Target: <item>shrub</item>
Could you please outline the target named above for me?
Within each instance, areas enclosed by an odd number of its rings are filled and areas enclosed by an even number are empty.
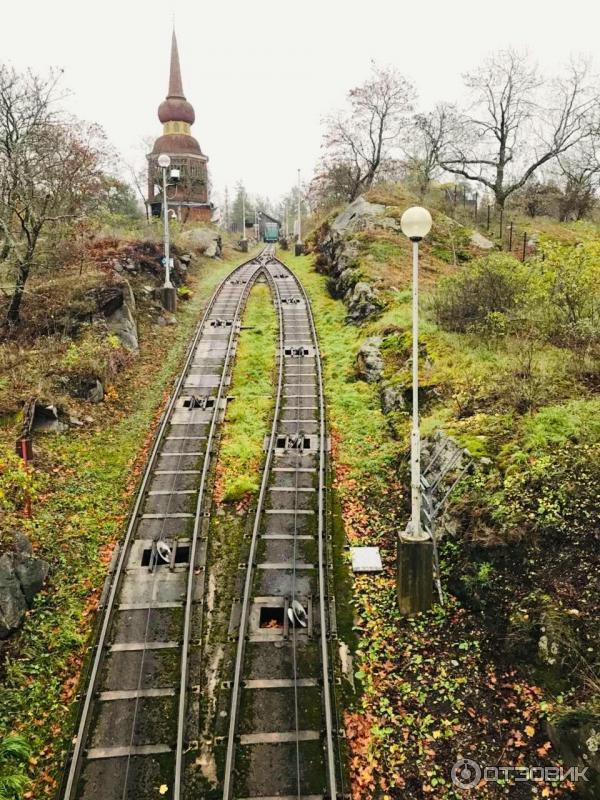
[[[0,542],[4,533],[8,533],[17,516],[21,511],[27,498],[36,496],[40,486],[39,480],[34,472],[26,469],[21,458],[12,452],[5,451],[0,456]]]
[[[60,370],[53,373],[55,386],[65,388],[72,396],[85,397],[92,383],[97,379],[104,384],[129,363],[131,359],[131,354],[123,348],[115,335],[105,335],[103,329],[92,326],[77,340],[73,340],[69,345],[61,361]]]
[[[468,229],[458,224],[453,220],[442,215],[436,215],[435,223],[429,237],[430,252],[437,258],[451,264],[461,263],[470,260],[470,233]]]
[[[441,282],[433,304],[437,322],[447,329],[460,332],[475,331],[501,336],[512,332],[527,333],[528,338],[548,341],[558,346],[576,349],[593,358],[600,352],[600,243],[592,240],[573,245],[569,244],[545,243],[541,247],[539,256],[524,264],[507,254],[497,253],[474,261],[457,274]]]
[[[442,280],[433,302],[434,310],[438,323],[448,330],[463,332],[478,330],[486,330],[492,332],[507,332],[512,317],[525,301],[530,278],[529,269],[511,255],[499,253],[475,260],[466,266],[457,274]]]
[[[542,244],[540,255],[536,260],[538,290],[536,294],[542,302],[537,304],[541,310],[540,323],[545,335],[558,346],[580,347],[600,347],[600,243],[596,241],[585,241],[574,246],[554,243]]]
[[[496,496],[496,517],[507,528],[523,531],[530,529],[547,534],[553,533],[589,536],[593,539],[600,510],[600,498],[598,491],[600,476],[600,444],[566,444],[525,463],[515,453],[514,464],[506,471],[502,494]]]

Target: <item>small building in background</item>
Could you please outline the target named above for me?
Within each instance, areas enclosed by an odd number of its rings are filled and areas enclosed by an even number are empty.
[[[166,154],[171,158],[171,169],[179,170],[179,179],[176,184],[169,186],[167,192],[167,202],[169,210],[181,221],[195,220],[210,221],[213,213],[213,206],[208,197],[208,174],[207,167],[208,157],[203,153],[197,140],[192,136],[191,127],[195,120],[194,108],[187,100],[183,91],[179,55],[175,32],[173,30],[168,94],[166,98],[159,106],[158,117],[163,126],[163,133],[156,141],[152,151],[148,156],[148,204],[153,216],[160,216],[162,212],[162,172],[157,163],[159,155]]]

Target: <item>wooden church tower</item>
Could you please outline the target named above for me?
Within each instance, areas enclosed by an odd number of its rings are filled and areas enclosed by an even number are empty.
[[[179,170],[179,180],[174,185],[172,181],[167,190],[168,206],[181,221],[194,220],[211,221],[213,206],[209,201],[208,192],[207,156],[202,153],[199,143],[192,135],[191,128],[195,120],[195,111],[184,95],[178,49],[175,31],[173,31],[168,96],[159,106],[158,117],[163,126],[163,133],[156,141],[152,151],[148,156],[148,201],[153,216],[160,216],[162,212],[162,172],[156,161],[161,154],[167,154],[171,160],[171,169]]]

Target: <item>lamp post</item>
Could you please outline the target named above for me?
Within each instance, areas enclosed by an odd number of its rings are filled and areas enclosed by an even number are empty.
[[[404,533],[400,535],[398,559],[399,572],[398,581],[398,590],[400,609],[404,614],[410,614],[425,610],[431,606],[432,598],[432,561],[431,542],[428,536],[421,528],[421,488],[419,411],[418,388],[418,339],[419,329],[418,306],[419,244],[431,229],[432,219],[429,211],[420,207],[411,207],[404,212],[401,219],[401,228],[403,232],[412,243],[412,395],[413,404],[411,438],[411,519]]]
[[[242,253],[248,251],[248,241],[246,235],[246,223],[245,200],[245,190],[243,185],[241,190],[242,198],[242,235],[240,243]]]
[[[171,164],[171,158],[166,154],[161,154],[158,158],[158,164],[162,171],[163,206],[164,253],[165,276],[162,291],[162,302],[165,309],[174,312],[176,309],[176,303],[177,299],[176,290],[171,281],[170,272],[171,261],[170,256],[170,235],[168,209],[167,188],[167,170]]]
[[[298,256],[303,254],[301,222],[301,172],[298,168],[298,187],[297,210],[297,233],[298,237],[295,246],[295,255]]]

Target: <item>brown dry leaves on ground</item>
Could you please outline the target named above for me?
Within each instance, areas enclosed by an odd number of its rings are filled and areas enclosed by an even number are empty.
[[[381,576],[363,575],[354,576],[355,627],[359,635],[356,675],[363,690],[356,707],[347,711],[344,718],[349,754],[352,800],[400,800],[418,798],[437,800],[457,800],[471,795],[451,785],[451,768],[460,757],[471,757],[483,766],[556,765],[543,721],[552,708],[543,698],[541,690],[524,679],[517,671],[500,667],[483,654],[481,644],[486,634],[475,615],[462,608],[451,596],[444,607],[437,606],[430,612],[410,620],[399,617],[395,593],[395,533],[399,528],[399,491],[391,483],[377,499],[350,477],[348,468],[337,460],[335,485],[340,494],[347,541],[351,544],[379,544],[385,567]],[[477,798],[501,798],[561,797],[571,793],[571,784],[554,785],[523,783],[508,785],[492,784],[480,785],[476,791]],[[339,456],[340,433],[332,432],[334,455]]]

